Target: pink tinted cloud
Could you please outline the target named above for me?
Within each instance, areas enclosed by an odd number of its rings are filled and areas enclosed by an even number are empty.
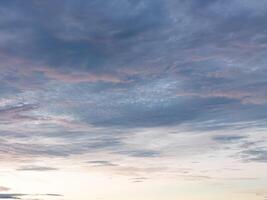
[[[70,83],[92,82],[101,82],[118,83],[125,82],[119,75],[113,74],[97,74],[86,72],[71,72],[69,73],[60,71],[52,68],[46,67],[37,67],[39,68],[34,68],[33,71],[40,72],[44,74],[46,76],[51,79],[65,82]]]
[[[36,65],[29,61],[24,59],[10,56],[0,49],[0,73],[5,74],[11,72],[17,76],[21,78],[19,86],[23,88],[32,87],[26,82],[34,76],[33,72],[34,73],[39,72],[44,74],[47,78],[64,82],[69,83],[94,82],[120,83],[126,82],[121,74],[117,73],[101,73],[99,74],[86,71],[74,70],[76,71],[59,70],[48,66],[44,66]],[[22,86],[25,85],[25,87]]]
[[[178,92],[177,95],[180,96],[195,96],[203,98],[218,97],[226,98],[230,99],[234,99],[238,100],[243,104],[249,104],[262,105],[266,103],[267,103],[267,96],[263,94],[258,94],[255,92],[251,91],[233,90],[235,89],[231,90],[220,90],[208,91],[202,92],[204,91],[194,92],[196,91],[190,92]]]
[[[11,188],[3,187],[5,186],[0,186],[0,192],[9,191],[10,189]]]

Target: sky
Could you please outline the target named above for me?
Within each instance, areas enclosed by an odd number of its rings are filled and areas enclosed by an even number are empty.
[[[27,0],[0,0],[0,199],[17,200],[217,200],[267,200],[267,0],[59,0]]]

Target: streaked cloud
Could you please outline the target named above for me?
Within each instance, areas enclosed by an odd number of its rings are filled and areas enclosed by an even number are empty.
[[[102,167],[109,166],[117,166],[117,165],[110,162],[111,161],[100,160],[97,160],[93,161],[88,161],[87,163],[92,165],[96,167],[101,167],[104,166]]]
[[[23,166],[17,169],[19,171],[53,171],[58,170],[57,168],[42,166]]]
[[[57,194],[30,194],[14,193],[0,193],[0,199],[24,199],[25,196],[50,196],[60,197],[63,195]]]

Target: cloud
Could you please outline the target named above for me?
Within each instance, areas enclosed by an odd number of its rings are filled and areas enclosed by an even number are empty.
[[[2,186],[0,186],[0,192],[6,191],[10,190],[10,188]]]
[[[13,36],[12,45],[8,47],[3,44],[8,52],[19,57],[32,60],[36,62],[37,60],[54,67],[71,67],[75,66],[81,69],[93,69],[102,68],[102,65],[108,61],[114,59],[110,56],[116,56],[123,53],[122,49],[133,38],[153,30],[157,30],[164,21],[166,17],[163,8],[163,4],[159,1],[138,2],[134,3],[127,1],[121,0],[117,2],[109,3],[102,1],[86,2],[82,0],[74,4],[70,1],[53,3],[49,2],[43,3],[27,3],[24,8],[17,6],[19,3],[10,4],[2,3],[2,10],[6,11],[14,9],[17,12],[3,12],[3,22],[11,25],[18,23],[25,23],[25,26],[20,28],[22,34],[21,35],[11,34]],[[24,42],[19,44],[22,35],[26,37],[28,45],[26,47]],[[29,10],[35,14],[36,18],[28,21],[29,14]],[[2,33],[11,33],[10,27],[6,26]],[[56,19],[51,21],[51,25],[47,24],[45,20]],[[86,9],[82,9],[78,6],[81,2]],[[56,12],[50,12],[52,6]],[[40,23],[39,27],[35,26],[34,23]],[[76,16],[78,11],[81,18]],[[25,46],[29,52],[25,52]],[[49,11],[51,16],[46,15]],[[92,26],[85,26],[90,23]],[[18,49],[12,48],[16,46]]]
[[[260,34],[253,34],[264,27],[264,10],[262,4],[247,2],[247,8],[238,0],[232,1],[229,5],[219,1],[204,1],[200,3],[196,1],[139,1],[135,3],[124,0],[108,3],[101,1],[86,2],[81,0],[76,3],[70,1],[53,3],[49,1],[44,3],[28,3],[22,7],[19,2],[9,3],[2,3],[2,16],[1,20],[4,25],[1,33],[9,38],[11,45],[4,40],[1,41],[1,51],[6,63],[11,63],[8,68],[2,67],[4,84],[3,89],[17,95],[15,89],[19,90],[24,99],[35,99],[41,109],[35,109],[35,113],[45,113],[49,112],[53,115],[57,112],[61,114],[71,114],[83,122],[97,126],[146,127],[179,124],[194,120],[204,121],[214,118],[228,118],[227,112],[232,115],[230,107],[234,106],[238,110],[234,116],[234,121],[254,120],[260,118],[266,113],[266,109],[258,109],[266,104],[266,72],[264,68],[265,36]],[[57,102],[62,102],[57,110],[51,107]],[[17,27],[19,34],[11,30],[13,26]],[[63,102],[69,102],[72,106],[67,107]],[[35,92],[28,91],[34,87]],[[14,26],[17,24],[25,24],[22,26]],[[255,10],[262,10],[260,14]],[[25,93],[30,96],[25,98]],[[81,9],[80,4],[85,5]],[[244,26],[237,28],[240,24]],[[255,113],[250,116],[250,112]]]
[[[43,195],[50,196],[64,196],[60,194],[55,194],[51,193],[49,194],[45,194]]]
[[[159,152],[152,150],[143,150],[139,149],[141,150],[135,150],[119,151],[115,153],[117,153],[125,155],[128,155],[134,157],[145,157],[149,158],[156,157],[160,155],[160,152]]]
[[[117,166],[117,165],[110,162],[111,161],[100,160],[97,160],[93,161],[88,161],[87,163],[91,164],[96,167],[101,167],[104,166],[102,167],[109,166]]]
[[[0,199],[21,199],[21,197],[26,195],[27,194],[13,193],[1,193],[0,195]]]
[[[26,120],[35,120],[36,118],[30,116],[24,115],[22,114],[29,111],[31,111],[37,108],[37,105],[26,104],[22,103],[22,104],[13,105],[9,106],[6,106],[1,109],[0,108],[1,117],[0,117],[3,121],[7,121]]]
[[[219,136],[214,136],[213,139],[214,140],[218,142],[225,143],[237,142],[246,138],[245,136],[231,135],[217,135]]]
[[[109,1],[99,0],[33,1],[23,2],[15,0],[0,2],[0,135],[0,154],[4,162],[27,161],[28,165],[16,167],[18,171],[41,172],[55,171],[59,168],[34,165],[35,160],[53,159],[70,160],[77,156],[90,167],[136,177],[133,181],[138,182],[144,181],[147,174],[154,173],[191,180],[209,180],[212,176],[200,173],[201,165],[221,168],[221,162],[213,161],[219,145],[223,150],[217,159],[223,163],[228,163],[228,159],[233,159],[242,167],[243,161],[258,162],[266,162],[266,140],[259,131],[265,131],[267,126],[267,79],[266,61],[267,45],[266,28],[267,6],[265,1],[235,0],[230,1],[192,0],[145,0],[117,0]],[[199,162],[192,173],[179,174],[178,165],[195,165],[190,162]],[[23,198],[26,194],[6,193],[1,198]]]
[[[35,166],[31,165],[29,166],[23,166],[17,169],[19,171],[53,171],[58,170],[57,168],[42,166]]]
[[[57,194],[31,194],[15,193],[0,193],[0,199],[23,199],[24,196],[47,196],[56,197],[60,197],[63,195]]]
[[[141,183],[147,180],[149,178],[143,177],[137,177],[130,179],[133,181],[131,182],[137,183]]]
[[[244,150],[242,153],[243,158],[247,161],[254,162],[263,162],[263,163],[267,162],[267,150],[264,148],[254,148],[256,149],[252,149]]]

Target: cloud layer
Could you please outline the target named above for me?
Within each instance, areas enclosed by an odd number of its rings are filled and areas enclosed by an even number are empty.
[[[65,166],[47,165],[43,160],[57,159],[70,160],[79,158],[78,167],[84,166],[98,170],[110,170],[115,174],[134,174],[131,182],[144,182],[150,179],[143,174],[150,172],[156,174],[194,179],[214,178],[214,174],[202,175],[197,163],[205,162],[203,169],[213,163],[212,159],[218,156],[219,162],[226,163],[231,159],[243,168],[248,163],[258,165],[267,163],[267,146],[266,130],[267,122],[267,23],[267,1],[233,0],[229,1],[191,0],[118,0],[108,1],[100,0],[20,1],[0,1],[0,155],[5,160],[0,162],[15,163],[17,173],[32,172],[55,173]],[[25,194],[15,193],[0,193],[2,199],[23,199]],[[181,161],[189,162],[188,167],[176,168]],[[0,192],[5,192],[8,188],[0,187]],[[139,167],[136,162],[143,162]],[[222,166],[221,171],[227,170]]]

